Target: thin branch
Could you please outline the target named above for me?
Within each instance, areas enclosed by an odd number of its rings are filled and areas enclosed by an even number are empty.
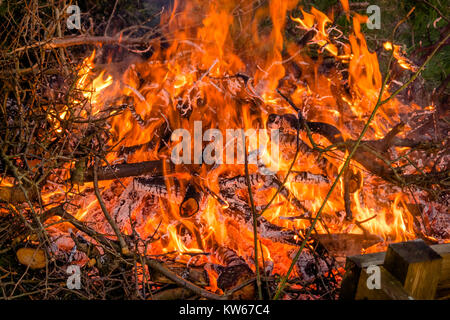
[[[249,175],[248,164],[248,159],[246,141],[244,133],[242,131],[243,142],[245,153],[244,151],[245,163],[245,174],[246,182],[248,190],[252,213],[253,223],[254,247],[254,255],[256,274],[256,279],[258,294],[259,299],[262,300],[261,280],[259,267],[258,254],[258,232],[257,223],[258,223],[257,219],[258,217],[256,212],[255,205],[251,188],[251,184]]]
[[[121,247],[122,254],[126,256],[130,254],[130,251],[120,231],[120,230],[114,220],[110,215],[102,199],[98,186],[98,179],[97,175],[98,163],[98,159],[95,160],[94,169],[94,180],[93,178],[94,189],[97,199],[103,212],[105,216],[105,217],[112,228],[117,237]]]
[[[18,53],[24,51],[34,48],[40,47],[45,50],[68,47],[72,46],[87,45],[105,45],[109,44],[128,45],[148,45],[153,43],[157,40],[153,39],[120,37],[96,36],[87,36],[83,35],[83,36],[70,37],[56,38],[49,40],[44,41],[40,41],[30,45],[17,48],[11,51],[9,54],[13,55]]]

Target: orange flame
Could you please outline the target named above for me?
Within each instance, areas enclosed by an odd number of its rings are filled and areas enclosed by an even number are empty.
[[[275,92],[283,80],[292,91],[291,97],[298,106],[305,106],[303,111],[308,119],[330,123],[338,127],[346,138],[355,138],[376,102],[382,83],[377,56],[369,50],[360,26],[368,17],[353,13],[353,32],[349,35],[348,42],[331,38],[332,18],[314,8],[309,13],[301,9],[302,17],[290,17],[301,29],[316,32],[308,45],[314,44],[338,61],[348,65],[348,88],[344,88],[342,74],[336,69],[326,72],[318,70],[323,58],[315,60],[302,52],[298,44],[285,38],[286,13],[295,7],[295,1],[271,1],[268,8],[261,7],[252,15],[244,13],[245,1],[227,1],[190,1],[186,3],[176,2],[173,11],[162,16],[161,23],[168,39],[173,39],[167,49],[161,44],[155,48],[150,60],[131,65],[119,80],[103,71],[92,80],[95,52],[83,61],[76,86],[90,102],[94,115],[102,110],[105,98],[120,100],[127,97],[133,100],[134,112],[142,118],[142,125],[129,110],[111,118],[111,145],[132,146],[147,142],[156,135],[161,124],[166,123],[173,129],[182,127],[193,133],[194,121],[202,120],[205,128],[217,128],[222,132],[238,128],[250,129],[265,123],[269,113],[292,113],[291,109]],[[232,248],[245,258],[251,257],[253,250],[253,233],[247,228],[222,215],[223,206],[215,197],[209,197],[200,213],[190,220],[179,216],[177,204],[162,199],[150,205],[145,203],[150,200],[142,197],[129,215],[142,238],[158,234],[159,240],[152,242],[147,249],[151,255],[176,251],[187,260],[194,254],[210,250],[216,245]],[[414,238],[413,225],[409,213],[401,203],[407,201],[404,193],[384,191],[370,175],[361,170],[363,177],[360,190],[352,194],[352,210],[357,221],[363,221],[367,230],[389,241],[397,241]],[[299,213],[283,196],[278,195],[273,204],[263,215],[270,222],[286,228],[302,230],[309,226],[309,220],[294,219]],[[383,106],[367,134],[367,139],[381,139],[398,119],[400,108],[410,108],[393,99]],[[329,188],[288,181],[286,187],[314,213],[318,210]],[[275,272],[285,272],[290,263],[288,253],[293,247],[264,239],[262,245],[264,260],[274,262]],[[223,164],[213,170],[203,165],[199,170],[211,191],[218,192],[217,182],[219,175],[233,176],[243,174],[244,166]],[[79,219],[92,219],[99,210],[96,197],[87,197],[79,200],[80,208],[76,215]],[[104,191],[110,200],[109,209],[115,210],[124,188],[116,183],[104,183]],[[328,201],[324,213],[331,217],[344,210],[342,192],[335,192]],[[321,173],[314,156],[303,155],[294,170]],[[127,158],[128,163],[159,159],[162,155],[142,148]],[[327,226],[333,232],[362,233],[355,225],[333,222]],[[264,190],[255,192],[255,205],[264,206],[276,190]],[[394,55],[401,66],[412,70],[406,59],[400,55],[399,47],[386,42],[385,50],[394,50]],[[177,107],[190,104],[193,110],[189,118],[181,118]],[[243,85],[238,77],[232,77],[238,73],[255,75]],[[281,172],[290,167],[290,161],[282,158],[277,164]],[[288,67],[290,63],[301,70],[301,78],[297,79]],[[338,169],[342,164],[341,155],[334,158],[326,156]],[[178,226],[181,221],[189,236],[180,236]],[[324,138],[315,137],[317,144],[330,145]],[[113,153],[107,156],[110,162],[119,160],[117,155]],[[120,226],[127,233],[131,232],[130,223]],[[318,224],[317,232],[328,232],[323,224]],[[124,179],[121,184],[132,187],[131,179]],[[270,18],[270,27],[261,27],[266,18]],[[348,1],[341,1],[345,11],[349,11]],[[211,257],[202,256],[203,262],[215,260]],[[201,233],[201,240],[196,239],[195,232]],[[276,161],[267,154],[265,160]],[[257,172],[255,166],[250,166],[251,172]],[[217,288],[214,280],[210,288]],[[66,114],[64,110],[60,115],[63,119]],[[255,111],[255,104],[261,109]]]

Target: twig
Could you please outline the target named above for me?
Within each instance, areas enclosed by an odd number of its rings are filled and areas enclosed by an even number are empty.
[[[115,13],[118,2],[118,0],[116,0],[111,14],[108,20],[106,27],[105,26],[104,36],[106,36],[112,19]]]
[[[34,44],[17,48],[11,51],[10,54],[11,55],[34,48],[40,47],[45,50],[57,48],[61,48],[73,46],[86,45],[104,45],[108,44],[129,45],[147,45],[155,42],[155,39],[135,38],[118,37],[98,36],[87,36],[83,35],[83,36],[70,37],[56,38],[49,40],[36,42]]]
[[[259,267],[258,254],[258,243],[257,216],[252,192],[251,188],[251,184],[249,176],[248,163],[248,159],[246,141],[244,133],[242,133],[243,143],[245,150],[244,154],[245,158],[245,172],[246,182],[248,190],[252,213],[253,223],[254,248],[254,255],[256,274],[256,278],[258,294],[259,299],[262,300],[261,280]]]
[[[443,19],[447,21],[447,23],[450,23],[450,19],[447,17],[442,13],[441,12],[438,8],[428,1],[426,0],[421,0],[424,2],[435,10]]]
[[[108,222],[112,228],[117,237],[121,247],[121,251],[123,255],[127,256],[130,254],[130,250],[129,250],[127,245],[123,238],[119,228],[113,219],[110,215],[102,199],[98,186],[97,167],[98,169],[98,160],[96,157],[94,165],[94,182],[93,180],[95,194],[102,210]]]

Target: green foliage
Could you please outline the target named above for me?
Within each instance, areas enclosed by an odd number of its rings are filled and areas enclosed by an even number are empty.
[[[412,57],[417,62],[421,62],[425,58],[423,52],[430,53],[422,49],[435,44],[439,41],[440,33],[447,24],[444,18],[439,19],[440,15],[437,10],[446,17],[450,19],[450,7],[447,0],[428,0],[424,1],[410,0],[401,1],[383,0],[373,0],[368,3],[380,6],[381,12],[381,29],[377,30],[369,30],[366,25],[362,25],[362,30],[365,35],[369,48],[374,51],[380,49],[384,42],[390,40],[392,32],[398,22],[405,18],[410,10],[415,7],[415,9],[407,21],[400,26],[396,34],[394,42],[402,46],[408,56]],[[429,90],[437,87],[450,73],[450,45],[442,48],[430,62],[422,74],[422,77],[426,80],[425,84]],[[320,10],[329,14],[334,9],[341,5],[339,0],[328,0],[308,1],[306,0],[299,3],[308,10],[313,6]],[[335,23],[347,36],[351,29],[351,23],[344,14],[338,15],[335,14]],[[388,54],[379,54],[380,65],[383,71],[387,64]],[[362,14],[366,14],[366,6],[352,6],[352,10]],[[363,3],[368,1],[362,0],[349,0],[350,5],[357,3]]]

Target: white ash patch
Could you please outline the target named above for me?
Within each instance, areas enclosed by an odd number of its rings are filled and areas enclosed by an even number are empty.
[[[315,257],[308,251],[303,250],[296,264],[296,266],[298,271],[301,275],[303,280],[309,283],[315,280],[317,276],[321,275],[329,271],[328,267],[323,260],[316,261]],[[295,258],[294,257],[296,251],[295,250],[291,258]]]
[[[290,182],[306,184],[324,185],[328,185],[330,181],[329,180],[326,176],[318,174],[314,174],[306,171],[304,172],[300,172],[292,174],[289,178]]]

